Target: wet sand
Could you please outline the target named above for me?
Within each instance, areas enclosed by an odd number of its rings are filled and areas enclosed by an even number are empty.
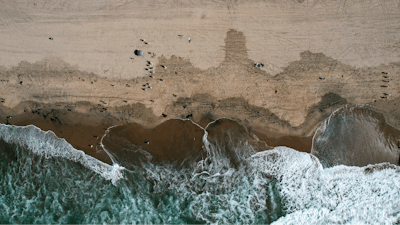
[[[43,113],[31,112],[27,112],[23,115],[17,115],[4,122],[6,123],[21,126],[32,124],[45,131],[52,130],[58,137],[66,139],[74,148],[85,151],[88,154],[108,164],[112,164],[112,160],[102,149],[100,143],[108,128],[112,126],[103,141],[104,147],[119,158],[124,155],[124,160],[134,160],[135,155],[131,155],[123,150],[125,148],[136,149],[140,148],[150,153],[152,157],[156,162],[165,161],[178,161],[191,156],[199,157],[206,154],[203,148],[203,144],[202,140],[204,133],[204,129],[207,125],[208,139],[213,145],[217,142],[223,146],[227,147],[236,144],[240,141],[244,142],[247,141],[259,151],[270,149],[276,146],[284,146],[291,147],[300,151],[310,152],[311,146],[311,137],[305,137],[288,136],[277,138],[271,137],[255,130],[251,130],[237,122],[227,119],[220,119],[212,123],[213,119],[209,117],[205,117],[198,121],[199,126],[189,120],[174,119],[168,120],[153,128],[149,129],[137,124],[116,125],[109,123],[97,124],[95,119],[87,115],[83,115],[75,113],[72,117],[76,123],[71,124],[70,116],[62,114],[74,113],[64,109],[65,112],[53,111],[53,114],[44,117]],[[259,140],[255,139],[251,134],[255,134]]]

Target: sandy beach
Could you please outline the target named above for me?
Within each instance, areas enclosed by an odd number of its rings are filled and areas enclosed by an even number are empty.
[[[400,5],[394,1],[341,2],[297,1],[200,1],[83,1],[64,1],[52,2],[38,1],[0,1],[0,42],[0,123],[23,126],[33,124],[44,130],[52,130],[59,137],[64,138],[76,148],[110,164],[111,160],[99,146],[100,140],[108,127],[119,125],[113,132],[119,138],[124,137],[131,143],[142,146],[146,140],[151,143],[142,147],[157,160],[178,159],[199,148],[203,130],[187,121],[172,119],[190,119],[204,128],[209,122],[222,118],[231,119],[229,127],[245,125],[250,139],[254,133],[259,140],[265,142],[266,149],[276,146],[287,146],[305,152],[311,152],[311,138],[319,124],[336,109],[347,104],[368,105],[384,113],[388,122],[396,128],[400,128],[400,46],[398,41],[400,18],[398,12]],[[144,57],[134,55],[136,49],[143,50]],[[193,149],[184,149],[189,140]],[[180,145],[170,140],[184,140]],[[172,147],[176,152],[165,152]]]

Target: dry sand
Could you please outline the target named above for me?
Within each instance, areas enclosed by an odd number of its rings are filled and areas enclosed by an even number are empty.
[[[144,133],[155,132],[155,127],[172,118],[189,118],[204,127],[210,121],[224,117],[239,122],[247,127],[269,146],[284,145],[308,152],[313,132],[318,124],[335,109],[346,104],[369,104],[385,113],[390,124],[400,128],[400,46],[398,38],[400,34],[400,4],[396,1],[255,1],[110,1],[52,1],[39,0],[34,1],[0,1],[0,98],[4,99],[0,106],[0,122],[19,125],[34,124],[45,130],[50,129],[76,147],[106,162],[111,163],[105,152],[96,149],[98,141],[94,136],[102,136],[108,126],[136,123]],[[150,149],[155,158],[165,159],[161,146]],[[139,48],[144,51],[145,57],[134,56],[134,50]],[[148,70],[147,61],[152,61],[154,74]],[[265,67],[255,68],[254,63],[263,63]],[[143,87],[148,82],[152,88]]]

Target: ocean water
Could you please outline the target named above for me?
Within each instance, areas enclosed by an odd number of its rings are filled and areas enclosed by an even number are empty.
[[[190,158],[188,164],[166,163],[155,163],[145,151],[132,146],[131,152],[142,155],[137,162],[130,162],[119,159],[120,155],[109,152],[115,163],[111,166],[101,162],[79,150],[75,149],[63,139],[58,138],[51,131],[45,132],[34,126],[19,127],[0,124],[0,223],[98,223],[173,224],[177,223],[262,224],[400,224],[400,168],[396,162],[389,164],[384,161],[363,166],[350,166],[354,164],[370,162],[379,153],[387,154],[381,159],[389,161],[398,156],[393,144],[397,139],[396,133],[386,134],[388,128],[382,122],[380,115],[363,106],[338,109],[321,124],[314,137],[312,154],[301,152],[285,147],[276,147],[271,150],[261,150],[251,141],[235,136],[235,132],[228,132],[228,142],[211,140],[204,132],[202,150],[206,153],[199,158]],[[346,156],[363,155],[363,148],[367,152],[362,160],[355,162],[347,160]],[[351,150],[353,136],[363,145]],[[364,137],[362,131],[366,127],[375,130]],[[343,134],[347,139],[341,142]]]

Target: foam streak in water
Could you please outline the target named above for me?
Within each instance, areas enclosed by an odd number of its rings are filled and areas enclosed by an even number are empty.
[[[45,158],[56,157],[62,157],[72,161],[81,163],[84,166],[99,174],[107,180],[111,180],[114,184],[123,177],[122,171],[124,168],[117,165],[111,166],[85,154],[83,151],[73,148],[65,139],[59,138],[51,131],[43,131],[39,128],[33,125],[29,125],[24,127],[20,127],[11,125],[0,124],[0,138],[9,143],[13,143],[26,147],[35,154],[44,156]]]

